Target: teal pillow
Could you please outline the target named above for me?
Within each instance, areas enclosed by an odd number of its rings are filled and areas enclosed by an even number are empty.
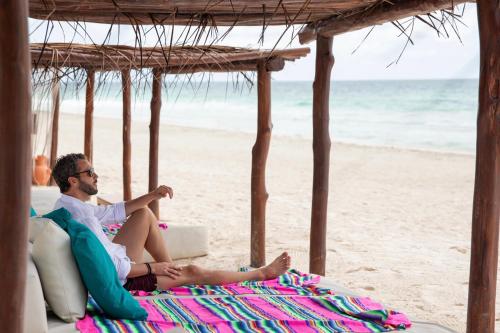
[[[30,217],[36,216],[37,214],[33,207],[30,206]]]
[[[79,269],[83,281],[90,293],[97,303],[109,317],[120,319],[141,320],[147,319],[147,313],[121,284],[111,258],[103,246],[98,239],[90,229],[84,225],[72,219],[71,215],[64,207],[43,216],[51,219],[69,234],[71,242],[71,248]]]

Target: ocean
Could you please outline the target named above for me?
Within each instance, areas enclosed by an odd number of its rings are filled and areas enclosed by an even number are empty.
[[[458,79],[452,80],[357,81],[332,81],[330,100],[330,134],[333,141],[366,145],[466,153],[474,153],[477,107],[478,79]],[[185,81],[168,82],[163,90],[161,120],[164,124],[255,133],[257,117],[257,86],[250,87],[241,77],[237,82],[209,82],[205,79],[202,83]],[[272,109],[273,135],[312,138],[312,82],[272,81]],[[122,111],[121,82],[112,82],[100,89],[95,98],[95,117],[121,118]],[[136,88],[132,104],[132,121],[149,121],[150,89],[144,86]],[[61,112],[84,114],[84,88],[77,92],[69,85],[62,97]]]

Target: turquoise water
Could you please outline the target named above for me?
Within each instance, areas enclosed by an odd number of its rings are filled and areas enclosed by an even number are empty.
[[[478,80],[420,80],[416,81],[333,81],[331,85],[330,110],[330,131],[332,139],[336,141],[368,145],[473,153],[475,148],[475,136]],[[256,85],[250,90],[241,79],[237,86],[230,82],[191,83],[179,81],[175,84],[169,83],[163,93],[161,121],[168,124],[254,133],[256,129],[256,114],[257,108]],[[272,105],[273,135],[312,138],[312,82],[294,82],[272,81]],[[120,118],[122,113],[120,83],[114,82],[104,87],[95,102],[95,116]],[[150,87],[139,87],[137,95],[133,99],[133,120],[149,121]],[[63,96],[62,112],[84,114],[84,90],[79,92],[77,97],[70,87]]]

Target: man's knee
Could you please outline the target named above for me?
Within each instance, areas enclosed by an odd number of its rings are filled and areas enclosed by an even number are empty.
[[[130,215],[132,216],[136,216],[142,220],[149,222],[153,220],[156,220],[156,218],[154,214],[149,207],[144,207],[135,211]]]
[[[198,279],[203,277],[203,270],[201,267],[194,265],[191,264],[184,267],[182,269],[185,273],[193,278]]]

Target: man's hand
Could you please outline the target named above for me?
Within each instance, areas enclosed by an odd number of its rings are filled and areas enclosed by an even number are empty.
[[[156,189],[146,194],[131,200],[125,202],[125,211],[127,216],[128,216],[137,210],[146,207],[150,202],[164,198],[168,195],[170,199],[173,197],[173,192],[172,188],[164,185],[161,185]]]
[[[153,191],[155,194],[159,196],[159,198],[164,198],[168,195],[170,199],[173,197],[173,189],[170,187],[163,185],[162,185],[157,188],[157,189]]]
[[[182,274],[181,273],[182,268],[172,263],[166,262],[159,262],[157,263],[152,263],[150,264],[152,271],[153,274],[161,276],[166,276],[175,279]]]

